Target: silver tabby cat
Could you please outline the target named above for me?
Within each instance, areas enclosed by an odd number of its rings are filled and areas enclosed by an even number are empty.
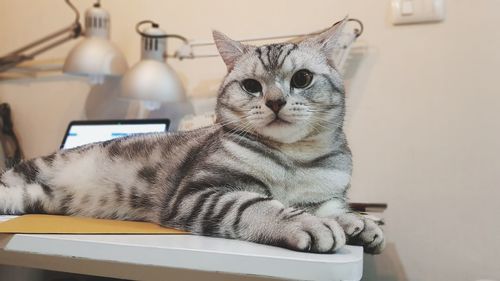
[[[345,110],[345,94],[341,77],[329,59],[345,20],[326,31],[300,42],[267,45],[258,47],[241,44],[218,32],[213,32],[216,45],[229,71],[220,88],[216,110],[217,125],[187,132],[141,135],[87,145],[23,162],[2,174],[0,178],[0,214],[40,213],[59,214],[125,220],[146,221],[190,231],[196,234],[246,240],[301,251],[324,253],[334,252],[347,242],[364,246],[365,252],[380,253],[385,244],[382,231],[376,224],[349,211],[346,201],[346,192],[350,184],[352,164],[351,155],[343,130],[343,121]]]

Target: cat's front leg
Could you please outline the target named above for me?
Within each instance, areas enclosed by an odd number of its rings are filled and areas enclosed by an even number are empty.
[[[264,244],[288,248],[293,250],[320,253],[332,253],[344,245],[346,241],[343,229],[334,219],[318,217],[299,209],[287,208],[278,201],[258,193],[243,191],[218,191],[205,196],[209,190],[192,195],[207,201],[204,205],[209,207],[193,212],[193,210],[185,210],[185,215],[180,215],[176,221],[181,223],[191,231],[196,234],[244,240]],[[163,223],[169,225],[167,221]]]
[[[341,203],[334,200],[326,202],[316,210],[315,214],[322,217],[334,218],[343,228],[347,237],[347,244],[354,245],[363,246],[365,252],[372,254],[380,254],[385,247],[385,240],[383,231],[377,223],[369,218],[353,212],[349,212]]]
[[[255,198],[242,202],[238,209],[238,213],[232,218],[235,220],[229,220],[225,227],[235,227],[236,238],[242,239],[264,244],[279,246],[295,250],[301,251],[323,253],[331,253],[343,246],[346,241],[345,235],[341,227],[335,220],[328,218],[320,218],[299,209],[285,207],[279,201],[268,198],[265,199],[258,194]],[[260,202],[246,208],[244,207],[256,201]]]

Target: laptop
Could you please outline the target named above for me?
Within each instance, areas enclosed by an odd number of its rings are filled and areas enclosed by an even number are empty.
[[[170,119],[139,119],[137,120],[97,120],[73,121],[69,124],[60,147],[62,149],[67,149],[76,147],[90,143],[99,142],[126,136],[137,134],[160,132],[167,132],[170,124]]]

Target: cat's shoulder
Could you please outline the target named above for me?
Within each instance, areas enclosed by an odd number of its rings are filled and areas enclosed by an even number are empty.
[[[190,142],[204,142],[210,139],[215,138],[219,138],[221,131],[220,126],[214,125],[186,131],[180,131],[160,133],[149,134],[143,137],[144,140],[158,141],[172,143],[181,143],[179,144]]]

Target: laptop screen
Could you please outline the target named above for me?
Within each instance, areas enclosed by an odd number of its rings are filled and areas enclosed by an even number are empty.
[[[62,149],[67,149],[72,148],[90,143],[99,142],[121,137],[137,134],[159,132],[164,132],[168,130],[169,124],[169,120],[165,119],[147,119],[143,120],[116,120],[94,121],[74,121],[70,123],[67,130],[61,146]]]

